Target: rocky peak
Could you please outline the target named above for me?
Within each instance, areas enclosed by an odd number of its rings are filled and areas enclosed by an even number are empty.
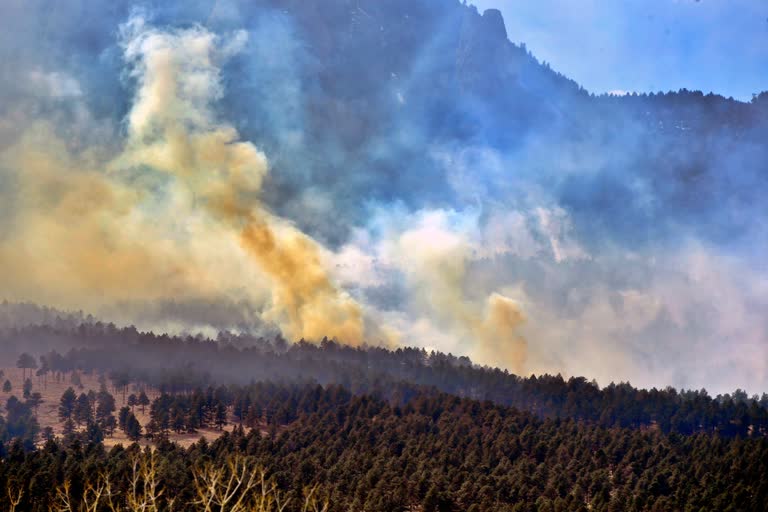
[[[482,16],[483,29],[488,32],[489,39],[507,41],[507,33],[501,12],[497,9],[486,9]]]

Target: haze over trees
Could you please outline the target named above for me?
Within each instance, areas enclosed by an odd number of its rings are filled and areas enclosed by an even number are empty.
[[[18,497],[17,510],[60,510],[63,495],[73,503],[93,502],[99,488],[130,489],[132,471],[149,461],[138,446],[104,449],[102,442],[120,430],[128,441],[155,445],[156,488],[194,508],[202,467],[220,470],[244,457],[263,466],[270,490],[285,499],[285,511],[302,511],[307,493],[319,510],[421,511],[578,510],[760,510],[768,496],[764,475],[768,468],[768,395],[750,397],[743,391],[711,398],[706,391],[643,390],[624,383],[600,387],[586,379],[544,375],[524,378],[471,363],[470,359],[416,349],[351,348],[327,339],[315,344],[221,333],[217,340],[161,335],[96,322],[69,326],[36,325],[2,330],[0,347],[11,347],[27,339],[28,355],[43,358],[54,382],[72,383],[57,400],[59,436],[36,421],[43,381],[26,379],[28,396],[24,402],[11,395],[0,423],[1,456],[9,463],[0,467],[0,481],[11,491],[0,498],[0,506],[10,507]],[[177,435],[196,435],[202,428],[222,432],[218,440],[197,442],[185,449],[173,442]],[[32,467],[44,472],[51,485],[42,486],[26,476]],[[102,390],[76,389],[84,384],[81,373],[99,381]],[[148,420],[143,425],[136,416],[146,408]],[[106,494],[96,500],[107,507]],[[129,503],[122,494],[111,497]]]
[[[764,242],[768,237],[768,91],[745,102],[698,90],[596,96],[539,60],[507,30],[498,10],[479,11],[458,0],[250,0],[178,2],[31,1],[0,7],[0,117],[0,292],[15,300],[54,300],[62,307],[98,307],[98,316],[25,302],[0,302],[0,511],[57,512],[558,512],[765,511],[768,497],[768,389],[728,390],[717,369],[757,386],[768,383],[762,362],[766,312]],[[389,327],[419,346],[460,346],[473,357],[380,342]],[[601,371],[556,373],[573,359],[572,367]],[[525,368],[556,368],[533,376]],[[695,382],[697,390],[666,384]]]
[[[717,373],[717,355],[693,365],[687,357],[696,340],[720,356],[719,340],[740,338],[729,315],[736,309],[757,324],[766,306],[759,289],[746,292],[765,278],[750,241],[765,239],[764,203],[768,95],[757,90],[752,101],[738,101],[692,87],[675,91],[596,96],[536,58],[514,33],[508,33],[498,10],[479,11],[456,0],[328,1],[320,8],[285,0],[233,1],[228,16],[204,2],[160,5],[145,21],[168,38],[194,25],[221,42],[237,30],[249,32],[241,52],[228,48],[213,74],[222,77],[210,106],[213,114],[262,151],[275,171],[264,175],[263,204],[334,254],[345,247],[361,251],[367,262],[382,257],[370,249],[384,243],[376,226],[392,228],[396,237],[427,215],[453,217],[470,232],[448,228],[449,233],[488,250],[469,255],[463,285],[481,298],[520,281],[541,319],[528,322],[545,354],[572,347],[573,374],[593,376],[601,381],[628,379],[645,387],[671,385],[728,389],[747,368]],[[50,13],[38,4],[3,20],[15,43],[28,49],[30,58],[7,62],[7,76],[20,77],[1,89],[9,98],[2,104],[23,134],[43,121],[55,126],[62,148],[86,144],[91,133],[104,135],[104,148],[125,147],[123,126],[139,91],[119,79],[131,70],[116,32],[130,20],[134,0],[82,4],[66,0],[56,17],[69,29],[33,36]],[[187,325],[216,330],[274,329],[249,312],[259,311],[261,304],[238,304],[238,290],[225,288],[219,296],[199,297],[197,289],[159,298],[105,297],[97,302],[117,320],[147,329],[162,325]],[[384,283],[337,263],[347,290],[375,316],[392,310],[411,324],[435,311],[411,311],[425,280],[406,280],[410,250],[395,257],[393,272],[375,266]],[[621,349],[628,374],[598,375],[589,365],[603,349]],[[72,96],[41,99],[34,79],[47,73],[77,85]],[[593,308],[605,308],[616,328],[595,336],[580,328]],[[38,269],[0,283],[22,298]],[[716,270],[728,286],[696,286],[696,261],[706,276]],[[13,218],[25,217],[7,186],[0,197]],[[622,313],[641,306],[648,308],[649,322],[633,323]],[[739,308],[723,308],[715,290],[732,289]],[[661,377],[667,361],[686,368],[673,383]],[[74,112],[87,112],[93,122],[67,137],[69,127],[78,126]],[[163,182],[165,170],[159,169],[130,184]],[[758,351],[739,360],[742,365],[758,359],[760,344],[752,340],[743,349]],[[11,180],[28,176],[23,162],[9,170]],[[718,383],[683,378],[699,369]],[[557,319],[568,325],[567,335],[546,328]],[[357,229],[370,237],[370,247],[357,246]],[[73,308],[84,307],[63,290],[58,295]],[[84,34],[77,30],[81,17],[95,21]],[[644,358],[630,357],[655,339]],[[47,269],[45,256],[26,255]],[[53,61],[63,68],[39,71]],[[159,245],[131,239],[126,245]],[[266,49],[276,42],[277,59]],[[55,312],[39,311],[54,323]],[[456,341],[463,333],[442,332]],[[196,261],[184,252],[180,263]],[[223,287],[223,275],[209,278]],[[23,260],[12,268],[28,270]],[[146,285],[158,282],[143,274]],[[144,237],[154,230],[136,229]],[[114,229],[115,238],[129,231]]]
[[[653,425],[667,432],[691,433],[716,431],[726,436],[763,432],[768,428],[768,394],[749,396],[741,389],[726,395],[710,396],[705,390],[637,389],[626,383],[611,384],[602,388],[582,377],[564,378],[558,375],[543,375],[524,378],[496,369],[479,367],[466,358],[415,349],[351,348],[326,339],[318,345],[304,342],[288,345],[281,338],[269,339],[223,333],[216,340],[142,333],[131,327],[121,328],[97,322],[70,328],[32,326],[0,332],[0,346],[15,346],[22,342],[45,353],[54,378],[67,378],[78,388],[79,371],[98,372],[107,375],[122,402],[142,410],[148,406],[148,397],[127,392],[131,383],[139,382],[163,392],[186,392],[211,383],[246,383],[252,380],[313,380],[323,384],[341,384],[355,392],[366,392],[386,388],[388,383],[406,381],[461,396],[529,410],[542,417],[566,417],[594,421],[606,426],[640,427]]]

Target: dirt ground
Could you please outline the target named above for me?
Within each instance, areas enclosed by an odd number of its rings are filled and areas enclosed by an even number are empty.
[[[71,375],[67,374],[58,382],[49,374],[46,379],[35,376],[35,370],[27,370],[26,375],[33,383],[32,391],[41,393],[43,401],[37,412],[37,416],[41,429],[49,426],[53,428],[56,435],[61,435],[63,426],[58,419],[58,407],[61,396],[68,387],[72,387],[78,395],[83,392],[88,393],[90,389],[97,393],[100,388],[98,374],[91,375],[80,373],[82,389],[71,382]],[[23,400],[23,374],[22,369],[14,368],[1,368],[3,376],[0,380],[0,402],[4,412],[7,399],[15,395],[19,400]],[[186,448],[203,437],[210,441],[215,439],[225,431],[231,431],[234,427],[230,417],[230,423],[224,427],[223,431],[213,428],[200,428],[196,434],[171,434],[169,439]],[[111,382],[107,379],[107,389],[115,397],[116,407],[115,416],[120,408],[128,404],[124,402],[131,393],[139,394],[139,390],[133,385],[129,385],[124,397],[122,390],[116,390],[112,388]],[[105,438],[104,443],[105,447],[110,448],[118,444],[128,445],[132,443],[121,430],[116,429],[113,436]],[[135,406],[134,413],[143,428],[150,420],[148,406],[142,414],[141,407]],[[2,391],[2,385],[7,380],[11,381],[12,389],[7,393]],[[147,389],[146,392],[151,401],[157,397],[158,393]],[[151,445],[150,441],[143,439],[139,442],[142,446]]]

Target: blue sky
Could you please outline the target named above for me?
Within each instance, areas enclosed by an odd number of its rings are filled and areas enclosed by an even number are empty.
[[[516,43],[524,42],[536,57],[550,63],[552,67],[596,93],[618,90],[645,92],[673,90],[684,88],[715,92],[742,100],[750,100],[753,93],[768,89],[768,0],[473,0],[478,9],[497,8],[502,11],[510,40]]]

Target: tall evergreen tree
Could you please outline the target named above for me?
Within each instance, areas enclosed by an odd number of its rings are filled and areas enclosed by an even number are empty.
[[[59,403],[58,412],[58,417],[62,422],[72,418],[77,400],[77,396],[73,388],[69,387],[63,393]]]

